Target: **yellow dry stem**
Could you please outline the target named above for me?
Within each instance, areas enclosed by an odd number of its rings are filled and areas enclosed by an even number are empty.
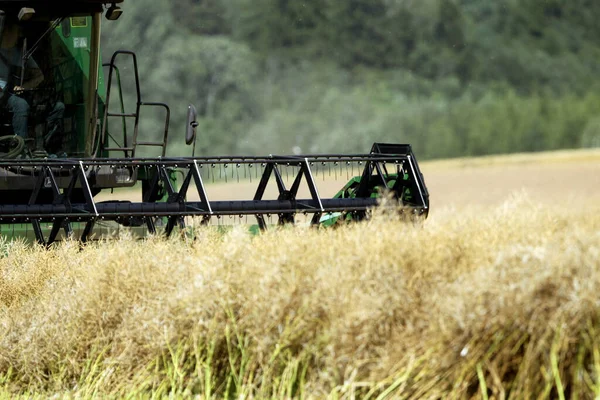
[[[240,228],[224,234],[208,229],[200,231],[198,240],[122,240],[89,244],[82,251],[76,243],[66,242],[46,251],[17,243],[2,243],[0,265],[0,395],[97,397],[199,396],[203,398],[494,398],[591,398],[600,394],[600,208],[574,209],[533,205],[525,198],[517,197],[486,213],[439,211],[423,224],[405,223],[383,214],[366,223],[330,230],[283,229],[252,237]]]

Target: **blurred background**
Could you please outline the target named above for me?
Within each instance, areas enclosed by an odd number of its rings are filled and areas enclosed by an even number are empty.
[[[124,13],[120,20],[103,24],[104,62],[117,49],[131,49],[138,53],[144,101],[166,101],[172,109],[169,155],[189,155],[191,149],[183,147],[187,104],[195,104],[200,115],[197,155],[339,152],[367,152],[374,141],[412,143],[419,159],[426,159],[562,149],[600,147],[600,4],[597,0],[331,0],[129,0],[123,5]],[[141,130],[161,136],[162,115],[144,115]]]

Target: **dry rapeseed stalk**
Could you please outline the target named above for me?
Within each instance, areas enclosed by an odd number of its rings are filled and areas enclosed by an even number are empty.
[[[422,224],[385,221],[381,215],[366,223],[333,230],[283,229],[252,237],[239,229],[223,234],[207,229],[196,242],[153,239],[140,242],[129,239],[91,244],[82,251],[73,243],[63,243],[48,251],[15,243],[2,243],[3,257],[0,261],[0,375],[5,393],[25,393],[124,396],[151,391],[156,394],[271,397],[379,396],[426,398],[486,396],[593,396],[600,386],[600,308],[600,218],[597,210],[568,210],[538,206],[519,196],[494,210],[482,213],[441,211]]]

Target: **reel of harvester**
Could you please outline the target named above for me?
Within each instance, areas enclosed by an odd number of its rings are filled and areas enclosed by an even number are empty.
[[[375,144],[369,154],[246,157],[197,157],[88,159],[0,160],[0,184],[19,187],[21,196],[4,197],[0,202],[0,225],[30,224],[37,242],[48,245],[63,236],[74,236],[84,242],[93,237],[97,223],[112,222],[124,226],[142,226],[151,234],[160,233],[169,236],[176,228],[185,229],[187,217],[200,217],[204,223],[225,216],[254,217],[261,231],[268,228],[267,220],[274,215],[278,224],[295,224],[297,214],[306,215],[311,224],[317,226],[365,219],[370,209],[376,206],[383,194],[390,193],[404,212],[417,216],[427,217],[429,209],[429,196],[416,159],[409,145]],[[241,169],[254,178],[255,188],[252,195],[234,200],[211,200],[211,185],[205,182],[223,179],[223,173],[238,177]],[[333,197],[320,196],[316,171],[349,171],[360,170],[360,175],[352,177],[346,186]],[[141,201],[115,200],[102,202],[94,200],[99,187],[110,187],[117,183],[141,181]],[[269,186],[274,186],[277,198],[267,198],[265,194]],[[181,185],[176,185],[173,176],[181,173]],[[115,178],[118,182],[104,182]],[[284,180],[283,169],[288,176]],[[289,170],[293,171],[290,181]]]

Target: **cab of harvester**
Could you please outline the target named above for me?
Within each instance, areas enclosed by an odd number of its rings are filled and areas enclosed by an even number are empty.
[[[164,103],[142,103],[135,54],[127,51],[117,52],[108,64],[101,65],[100,32],[102,20],[117,20],[122,11],[116,0],[106,1],[96,0],[36,1],[0,1],[0,38],[0,136],[15,134],[26,143],[5,140],[2,147],[4,158],[18,158],[22,156],[60,158],[74,157],[78,158],[107,157],[114,151],[125,157],[133,157],[138,146],[153,146],[162,148],[162,156],[165,155],[170,110]],[[113,78],[117,80],[117,101],[122,101],[119,71],[115,63],[118,57],[133,63],[137,93],[137,106],[135,112],[107,112]],[[159,141],[140,141],[137,135],[140,109],[144,107],[161,107],[166,111],[165,136]],[[133,123],[133,131],[111,135],[108,129],[110,119],[121,119],[126,127],[129,118]],[[105,70],[109,79],[105,83]]]
[[[100,52],[100,26],[102,17],[107,11],[103,1],[14,1],[0,1],[0,36],[2,40],[0,47],[0,85],[2,89],[0,101],[0,135],[5,137],[13,134],[17,136],[15,142],[6,137],[2,147],[4,158],[40,157],[61,158],[71,157],[84,158],[96,156],[100,146],[100,127],[98,123],[98,113],[102,113],[105,94]]]
[[[334,154],[252,157],[247,156],[207,157],[182,157],[165,155],[169,133],[170,110],[167,104],[142,101],[136,55],[130,51],[117,51],[104,66],[101,61],[100,30],[102,22],[117,20],[121,14],[120,0],[0,0],[0,235],[14,233],[16,224],[28,232],[28,228],[39,243],[50,243],[59,238],[60,231],[85,241],[93,235],[97,226],[106,223],[141,227],[154,234],[159,224],[168,236],[177,226],[183,230],[189,217],[199,217],[205,223],[224,216],[255,217],[259,228],[266,229],[269,216],[276,215],[278,224],[295,224],[297,214],[309,215],[310,224],[323,226],[364,219],[383,193],[390,192],[400,205],[412,215],[427,216],[429,208],[427,189],[410,145],[375,143],[370,153],[346,155]],[[213,200],[207,181],[227,181],[229,174],[239,182],[241,176],[256,180],[256,188],[249,196],[228,200]],[[166,117],[161,138],[152,140],[139,131],[140,113],[143,108],[159,109]],[[322,196],[315,177],[326,170],[340,175],[358,172],[336,195]],[[125,110],[117,60],[127,62],[133,72],[135,110]],[[102,189],[139,186],[142,201],[134,202],[125,200],[97,201],[96,196]],[[187,144],[195,144],[197,121],[196,109],[189,105],[185,138]],[[161,155],[157,158],[139,158],[139,147],[154,147]]]

